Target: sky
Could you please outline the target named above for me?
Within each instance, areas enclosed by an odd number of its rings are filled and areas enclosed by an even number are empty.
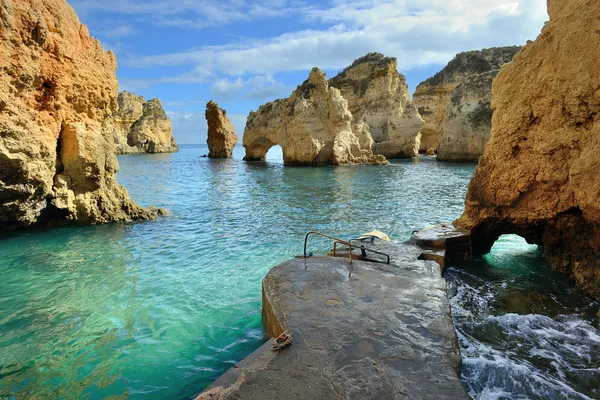
[[[266,102],[288,95],[307,78],[312,67],[318,66],[331,78],[359,57],[374,51],[398,59],[398,71],[405,75],[411,94],[420,82],[432,76],[441,69],[459,52],[499,46],[520,45],[536,38],[548,17],[545,0],[325,0],[318,1],[282,0],[68,0],[84,23],[88,25],[91,35],[99,39],[106,50],[111,50],[117,55],[119,88],[150,98],[160,98],[173,124],[175,138],[179,144],[205,143],[207,129],[204,113],[206,102],[213,100],[226,110],[241,140],[248,113]]]

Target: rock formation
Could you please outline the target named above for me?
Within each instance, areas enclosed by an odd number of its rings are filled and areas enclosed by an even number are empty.
[[[404,76],[397,72],[397,60],[378,53],[370,53],[356,61],[342,72],[333,78],[329,80],[329,85],[339,89],[342,95],[348,102],[348,106],[353,116],[353,124],[367,124],[374,142],[373,150],[375,154],[380,154],[388,158],[404,158],[417,156],[420,143],[420,130],[424,123],[410,99],[410,95]]]
[[[470,116],[460,114],[474,112],[478,115],[492,115],[490,110],[483,112],[485,104],[479,107],[480,93],[485,92],[485,86],[477,86],[476,82],[483,84],[488,81],[484,79],[472,81],[466,86],[460,89],[455,95],[453,91],[470,77],[499,70],[505,63],[510,62],[521,47],[515,46],[511,47],[494,48],[467,52],[458,54],[448,65],[434,76],[421,83],[417,88],[413,97],[413,102],[426,123],[421,130],[421,138],[420,151],[424,152],[431,148],[438,149],[438,145],[449,107],[455,117],[448,128],[452,134],[472,136],[470,122],[460,128],[459,121],[469,122]],[[457,99],[461,98],[469,102],[461,110],[460,105],[453,105],[451,99]],[[479,123],[476,129],[479,133],[484,130]],[[489,93],[486,97],[491,96],[491,84],[487,88]],[[475,91],[473,94],[467,93],[472,86]],[[481,100],[484,104],[488,100]]]
[[[208,158],[230,158],[234,148],[238,141],[238,137],[232,124],[226,114],[226,111],[220,108],[217,103],[211,100],[207,103],[205,115],[208,126],[208,135],[207,142],[209,150]]]
[[[343,98],[338,89],[329,86],[325,74],[315,67],[306,81],[295,90],[289,98],[276,100],[261,106],[257,112],[251,112],[248,118],[243,138],[243,144],[246,150],[245,160],[264,160],[269,149],[275,145],[280,145],[283,151],[284,163],[288,165],[330,165],[353,164],[382,164],[387,162],[383,156],[375,156],[371,149],[373,139],[364,124],[353,124],[352,115],[348,108],[348,102]]]
[[[556,269],[570,273],[582,289],[600,299],[600,159],[600,61],[600,2],[593,0],[548,0],[550,19],[535,42],[528,43],[512,62],[503,67],[493,83],[494,109],[492,137],[470,183],[464,215],[456,222],[460,227],[471,229],[474,250],[480,254],[488,251],[500,234],[514,233],[522,236],[530,243],[543,245],[545,256]]]
[[[484,151],[490,137],[493,111],[491,107],[492,97],[492,82],[499,70],[496,70],[470,76],[452,92],[445,113],[446,117],[442,126],[437,151],[438,161],[477,162]]]
[[[32,225],[70,221],[96,223],[155,217],[160,211],[154,209],[144,210],[129,199],[127,191],[115,181],[115,175],[118,168],[113,140],[113,115],[117,110],[117,98],[116,59],[111,52],[106,53],[97,40],[90,37],[87,28],[80,23],[73,9],[63,0],[9,1],[3,0],[0,4],[0,61],[2,69],[0,76],[0,230],[18,229]]]
[[[114,137],[117,153],[121,154],[138,153],[162,153],[178,151],[178,147],[172,134],[172,125],[163,108],[159,99],[153,99],[146,102],[143,97],[125,91],[118,94],[118,112],[115,116],[115,128]]]

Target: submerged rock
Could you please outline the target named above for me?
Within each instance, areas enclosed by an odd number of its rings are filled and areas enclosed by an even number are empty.
[[[378,53],[371,53],[358,59],[341,73],[329,80],[329,85],[340,90],[342,95],[348,102],[348,107],[352,114],[354,124],[365,123],[374,141],[373,152],[389,158],[404,158],[417,156],[420,144],[420,130],[424,123],[410,99],[410,95],[405,77],[397,71],[397,60]]]
[[[492,137],[470,183],[465,212],[456,224],[471,230],[474,250],[480,253],[487,253],[499,236],[506,233],[519,234],[530,243],[542,245],[545,256],[556,269],[570,273],[582,289],[600,299],[600,177],[600,71],[598,64],[600,49],[597,29],[600,3],[592,0],[548,0],[550,19],[535,42],[529,42],[510,64],[504,65],[493,84],[494,109]]]
[[[113,117],[117,110],[117,95],[116,60],[112,52],[105,52],[98,41],[90,37],[86,26],[80,23],[73,9],[63,0],[39,0],[34,2],[20,0],[0,3],[0,47],[2,72],[0,80],[0,226],[2,230],[18,229],[36,224],[72,221],[95,223],[152,218],[161,211],[153,209],[144,210],[129,199],[127,192],[114,178],[118,168],[113,137],[114,124]]]
[[[208,133],[207,142],[209,150],[209,158],[230,158],[234,148],[238,141],[238,137],[232,124],[226,114],[226,111],[220,108],[217,103],[211,100],[207,103],[205,115],[208,126]]]
[[[516,53],[521,49],[517,46],[512,46],[460,53],[443,69],[434,76],[421,83],[417,88],[413,97],[413,101],[425,123],[421,131],[422,137],[419,151],[424,152],[430,148],[438,149],[438,143],[442,140],[441,135],[443,130],[448,129],[443,141],[453,141],[456,136],[472,137],[477,143],[482,141],[478,135],[485,131],[483,126],[487,124],[489,128],[492,113],[487,98],[491,97],[491,81],[489,73],[499,70],[505,63],[510,62]],[[473,159],[472,151],[480,147],[462,139],[457,140],[468,147],[464,148],[459,144],[451,148],[445,144],[447,157],[452,157],[452,152],[455,148],[460,153],[469,154],[469,159]],[[470,120],[482,121],[476,123],[474,130]],[[447,115],[451,115],[450,121],[445,125]],[[482,74],[486,74],[481,79],[477,76]],[[489,131],[483,134],[489,136]],[[439,159],[445,159],[444,154]]]
[[[289,98],[276,100],[261,106],[257,112],[251,112],[248,118],[243,138],[243,142],[246,152],[245,160],[264,160],[269,149],[275,145],[280,145],[283,152],[284,164],[289,165],[331,165],[354,164],[380,164],[387,163],[385,157],[374,155],[371,149],[373,140],[366,126],[361,123],[353,125],[352,114],[348,109],[348,102],[343,98],[338,89],[329,86],[324,72],[315,67],[306,81],[295,90]]]
[[[163,108],[160,100],[155,98],[146,102],[144,97],[125,91],[118,94],[118,111],[115,117],[115,143],[118,154],[141,153],[157,153],[178,152],[178,147],[172,134],[172,125]]]

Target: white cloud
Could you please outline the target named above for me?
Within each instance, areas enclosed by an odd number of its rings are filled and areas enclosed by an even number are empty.
[[[97,12],[110,12],[134,16],[139,21],[159,26],[173,26],[199,29],[242,21],[272,18],[298,12],[304,9],[289,6],[287,1],[266,1],[254,3],[236,0],[130,0],[108,1],[84,0],[72,0],[70,2],[80,15],[87,15]]]
[[[124,60],[125,65],[137,67],[188,65],[195,67],[184,76],[173,77],[168,79],[206,79],[212,75],[226,74],[235,77],[247,74],[272,75],[286,71],[310,70],[314,65],[324,69],[340,69],[367,52],[376,51],[398,58],[400,71],[405,71],[421,66],[447,63],[457,52],[488,47],[521,44],[535,38],[547,17],[545,0],[417,0],[409,2],[405,0],[359,0],[348,2],[338,2],[328,9],[304,8],[302,12],[306,21],[316,21],[334,25],[322,30],[305,30],[287,33],[280,36],[259,40],[250,39],[236,43],[219,46],[208,46],[190,51],[150,56],[135,57]],[[228,84],[239,84],[235,79]]]
[[[240,76],[236,80],[224,79],[220,79],[215,82],[210,90],[218,101],[224,101],[236,98],[251,100],[257,100],[272,99],[283,95],[292,90],[286,86],[276,81],[272,75],[261,75],[251,77],[244,81]]]
[[[140,32],[133,27],[133,26],[125,24],[121,24],[110,28],[106,30],[98,32],[99,36],[111,38],[118,38],[136,35]]]

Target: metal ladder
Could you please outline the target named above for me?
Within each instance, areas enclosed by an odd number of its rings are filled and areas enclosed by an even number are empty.
[[[311,231],[305,236],[304,245],[304,259],[313,256],[313,252],[307,253],[307,248],[308,240],[311,235],[316,235],[333,240],[333,256],[336,257],[337,245],[339,244],[345,246],[348,250],[349,263],[352,264],[353,260],[353,256],[352,251],[355,249],[360,250],[363,257],[366,257],[368,252],[374,253],[386,257],[386,264],[390,265],[390,257],[388,254],[367,248],[362,245],[355,245],[350,242],[355,241],[371,240],[372,244],[377,236],[366,236],[364,234],[361,238],[348,241],[330,236],[316,231]],[[384,262],[379,260],[371,260],[375,262]]]

